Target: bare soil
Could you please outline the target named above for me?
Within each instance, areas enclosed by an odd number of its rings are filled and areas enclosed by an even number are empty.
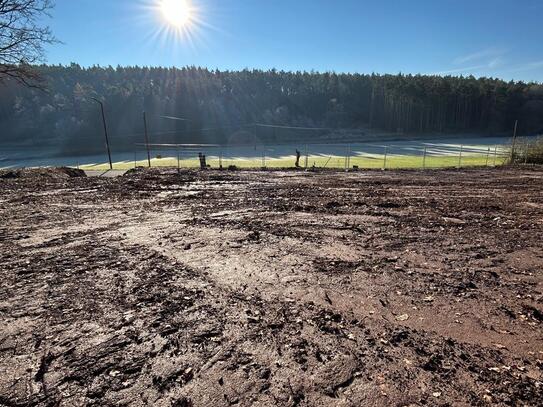
[[[114,179],[77,177],[70,173],[25,172],[0,178],[0,406],[146,405],[165,406],[402,406],[543,405],[543,168],[506,168],[482,170],[367,172],[354,173],[256,172],[136,171]]]

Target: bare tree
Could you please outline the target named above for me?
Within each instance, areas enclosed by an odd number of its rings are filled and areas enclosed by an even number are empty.
[[[0,0],[0,82],[10,78],[26,86],[39,87],[40,76],[32,66],[44,61],[44,45],[57,42],[49,27],[43,24],[43,19],[49,16],[49,11],[53,8],[52,0]]]

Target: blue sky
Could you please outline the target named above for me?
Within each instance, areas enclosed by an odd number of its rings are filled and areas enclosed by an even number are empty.
[[[191,0],[196,11],[195,21],[184,35],[175,35],[157,8],[158,0],[58,0],[49,23],[55,34],[63,43],[48,48],[47,62],[67,64],[73,62],[85,65],[204,66],[213,69],[274,68],[286,70],[307,70],[368,73],[407,73],[468,75],[500,77],[506,79],[543,81],[543,0],[246,0]]]

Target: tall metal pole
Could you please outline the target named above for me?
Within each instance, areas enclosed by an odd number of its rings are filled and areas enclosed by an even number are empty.
[[[511,152],[511,164],[513,164],[515,149],[516,140],[517,134],[518,124],[518,120],[515,121],[513,138]]]
[[[150,169],[151,165],[150,150],[149,143],[147,125],[146,113],[144,110],[143,115],[144,127],[145,141],[147,153],[148,162],[148,166]]]
[[[112,165],[112,161],[110,149],[109,140],[106,121],[103,103],[98,99],[93,97],[90,98],[100,104],[101,110],[102,119],[103,123],[106,146],[108,157],[110,169],[111,170],[113,169]]]

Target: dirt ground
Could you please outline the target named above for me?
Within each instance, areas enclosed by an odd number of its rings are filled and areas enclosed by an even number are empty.
[[[543,405],[543,168],[501,169],[475,170],[371,172],[354,173],[174,171],[162,170],[136,171],[114,179],[75,177],[73,172],[26,171],[0,174],[0,373],[0,405],[76,406],[80,405],[229,406],[402,406]]]

